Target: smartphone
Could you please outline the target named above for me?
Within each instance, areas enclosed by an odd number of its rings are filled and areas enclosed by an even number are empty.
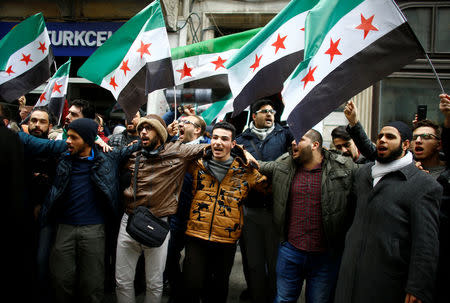
[[[427,115],[427,105],[418,105],[417,108],[417,120],[420,121],[425,120]]]

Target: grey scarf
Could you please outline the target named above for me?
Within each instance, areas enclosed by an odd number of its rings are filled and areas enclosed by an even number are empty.
[[[274,130],[275,126],[275,124],[274,124],[269,128],[256,128],[253,121],[250,124],[250,129],[259,139],[263,141],[267,136],[269,134]]]

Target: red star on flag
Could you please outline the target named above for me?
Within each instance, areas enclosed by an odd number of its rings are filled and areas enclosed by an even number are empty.
[[[305,31],[305,27],[304,27],[299,30],[304,31]]]
[[[27,55],[27,56],[23,54],[22,53],[23,58],[19,61],[22,61],[26,63],[27,66],[29,62],[33,62],[34,61],[30,58],[31,56],[31,54]]]
[[[361,14],[361,24],[356,27],[355,29],[359,29],[364,30],[364,38],[362,39],[365,39],[370,31],[378,31],[378,29],[372,25],[372,22],[374,18],[374,15],[367,19]]]
[[[226,67],[222,64],[224,63],[228,60],[225,60],[223,59],[219,56],[217,60],[215,61],[211,61],[211,63],[215,64],[215,70],[218,70],[216,69],[223,67],[221,68],[225,68]]]
[[[280,48],[285,49],[284,42],[285,38],[286,40],[287,35],[282,38],[281,39],[280,34],[278,34],[277,41],[275,41],[272,45],[272,46],[276,47],[275,54],[277,53]]]
[[[127,72],[127,71],[131,71],[128,66],[128,61],[130,60],[127,60],[122,62],[122,66],[119,68],[124,71],[125,77]]]
[[[114,90],[116,90],[116,88],[118,85],[115,81],[115,76],[110,78],[110,83],[109,83],[112,87],[113,85]]]
[[[42,51],[42,53],[46,52],[44,51],[47,50],[46,45],[45,47],[45,42],[43,43],[39,42],[40,46],[38,49]]]
[[[186,63],[185,61],[183,68],[184,69],[177,70],[177,72],[181,73],[181,75],[180,79],[181,81],[184,77],[188,76],[192,77],[191,72],[193,68],[189,68]]]
[[[43,100],[46,100],[45,96],[46,94],[46,92],[43,92],[39,98],[39,103],[42,103]]]
[[[151,44],[152,43],[146,44],[144,44],[141,40],[141,44],[140,48],[136,51],[140,53],[141,59],[142,59],[144,54],[146,54],[150,55],[149,51],[148,50],[148,49]]]
[[[257,54],[255,54],[255,62],[253,63],[254,64],[249,67],[252,68],[253,68],[253,72],[255,72],[255,70],[259,67],[261,58],[262,58],[262,54],[259,58]]]
[[[301,81],[302,82],[304,82],[304,88],[306,87],[307,83],[311,81],[315,81],[314,76],[313,78],[313,73],[314,73],[317,67],[318,66],[314,67],[311,71],[311,67],[309,67],[309,70],[307,74]]]
[[[61,93],[60,88],[64,85],[59,85],[57,84],[59,83],[55,82],[52,92],[59,91],[57,92]]]
[[[7,72],[9,77],[11,73],[15,73],[12,69],[12,64],[11,67],[10,65],[6,71],[6,74]]]
[[[342,53],[338,50],[338,46],[341,39],[338,39],[335,43],[330,37],[330,48],[324,53],[330,55],[330,63],[332,63],[335,54],[336,55],[342,55]]]

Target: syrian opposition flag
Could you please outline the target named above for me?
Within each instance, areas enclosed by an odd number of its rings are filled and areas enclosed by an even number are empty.
[[[49,79],[51,75],[51,69],[54,59],[50,46],[50,41],[42,13],[39,13],[28,18],[15,26],[4,38],[0,40],[0,99],[11,102],[23,95],[34,89]]]
[[[246,43],[257,33],[261,30],[258,28],[239,33],[208,40],[193,44],[176,48],[172,48],[172,59],[175,83],[177,85],[196,80],[219,75],[224,75],[228,72],[224,64]]]
[[[304,41],[305,21],[308,11],[319,1],[315,0],[293,0],[254,37],[235,54],[225,65],[228,70],[228,80],[234,99],[234,116],[240,113],[248,106],[258,99],[279,93],[283,87],[283,83],[296,67],[303,59]]]
[[[160,89],[169,87],[174,85],[170,48],[167,34],[159,0],[156,0],[149,5],[123,25],[99,48],[93,53],[78,71],[78,75],[87,79],[111,91],[130,121],[141,106],[146,103],[148,93]]]
[[[215,122],[220,122],[224,120],[226,115],[233,112],[233,103],[234,99],[232,98],[232,94],[229,94],[222,99],[213,103],[204,111],[203,111],[201,115],[202,117],[208,125],[212,123],[215,119],[217,121]],[[248,111],[251,109],[248,107],[244,110]]]
[[[43,92],[40,96],[35,106],[48,106],[49,111],[54,114],[57,119],[59,124],[63,112],[64,104],[66,98],[69,78],[69,74],[71,62],[71,57],[69,60],[59,68],[49,81],[45,88]]]
[[[415,59],[424,56],[424,51],[397,5],[391,0],[348,0],[344,1],[332,0],[321,0],[317,6],[311,10],[306,21],[305,61],[303,61],[284,84],[282,95],[285,106],[282,119],[286,119],[291,130],[298,141],[311,127],[319,122],[340,105],[361,91]]]

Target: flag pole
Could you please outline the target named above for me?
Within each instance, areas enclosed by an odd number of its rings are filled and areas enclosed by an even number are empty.
[[[445,91],[438,75],[427,53],[425,51],[425,55],[431,67],[433,72],[440,87],[442,93],[445,94]]]
[[[176,91],[176,86],[173,87],[174,95],[174,111],[175,115],[174,120],[177,120],[177,110],[178,112],[177,106]]]

